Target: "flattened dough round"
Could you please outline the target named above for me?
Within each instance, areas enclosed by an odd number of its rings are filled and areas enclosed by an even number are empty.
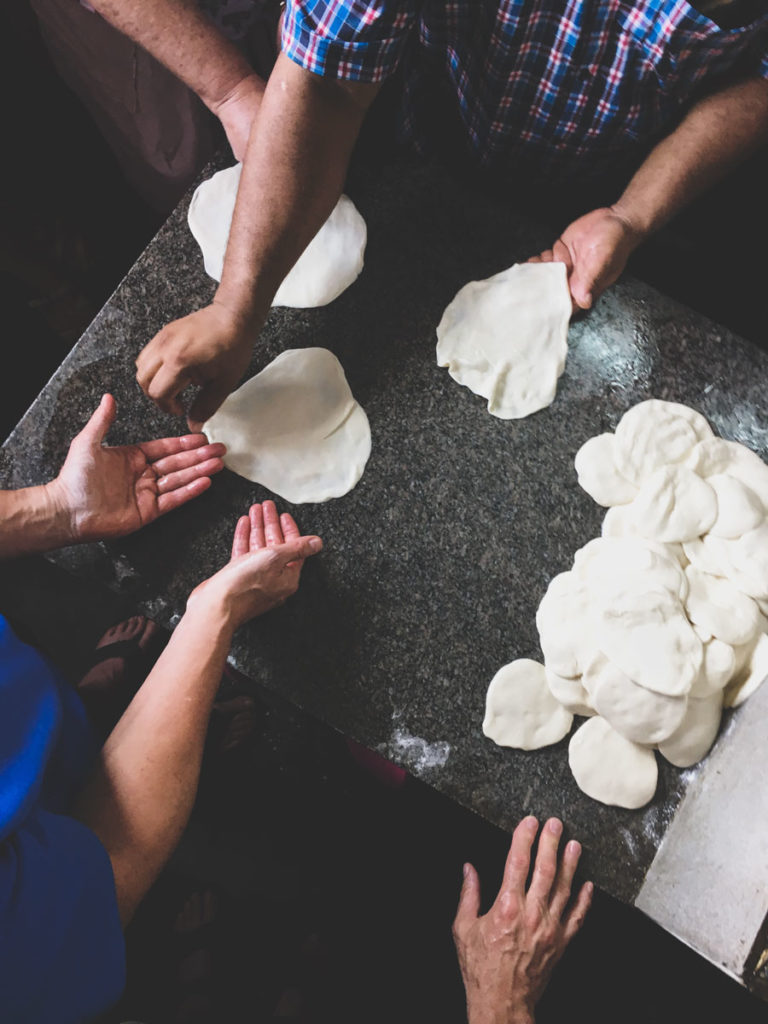
[[[717,499],[713,488],[693,471],[682,466],[674,465],[657,469],[647,476],[630,508],[630,513],[637,530],[645,536],[661,542],[683,542],[693,540],[707,532],[717,517]]]
[[[704,478],[721,474],[726,474],[740,480],[758,496],[764,507],[768,512],[768,467],[756,453],[740,443],[714,437],[702,441],[691,450],[685,461],[687,466]]]
[[[564,369],[567,353],[567,333],[572,307],[564,263],[517,264],[483,281],[470,282],[461,289],[446,309],[437,328],[437,364],[447,368],[452,378],[488,400],[488,411],[503,419],[521,418],[548,406],[554,399],[558,379]]]
[[[656,790],[658,774],[657,762],[653,751],[628,740],[615,731],[605,719],[597,715],[582,725],[573,736],[569,745],[569,765],[579,788],[589,796],[605,804],[632,809],[639,808],[651,800]]]
[[[553,696],[566,710],[575,715],[590,717],[596,713],[590,702],[590,698],[583,686],[580,677],[570,678],[560,676],[546,668],[546,676],[548,685]]]
[[[701,670],[690,691],[689,697],[695,699],[704,699],[710,697],[724,689],[736,671],[736,655],[733,647],[713,637],[704,644],[704,653]]]
[[[706,478],[707,482],[715,492],[718,504],[717,516],[709,531],[716,536],[732,540],[758,527],[765,518],[765,510],[762,503],[754,491],[741,481],[726,474],[716,474]]]
[[[583,659],[590,654],[591,632],[591,622],[589,612],[589,596],[573,572],[559,574],[552,579],[544,596],[537,609],[536,624],[539,634],[539,640],[547,668],[555,674],[568,678],[573,678],[581,675]]]
[[[639,486],[655,470],[661,467],[682,462],[700,440],[702,432],[706,431],[705,436],[711,436],[711,430],[705,419],[688,407],[655,399],[651,399],[633,406],[624,415],[617,426],[615,434],[615,460],[618,471],[627,479]]]
[[[584,675],[589,677],[586,685],[594,708],[612,727],[628,740],[645,745],[655,744],[671,735],[677,728],[685,714],[687,702],[686,697],[672,697],[661,695],[638,685],[606,658],[595,658]]]
[[[572,717],[551,694],[546,678],[544,666],[530,659],[519,659],[499,669],[491,682],[487,693],[485,718],[483,722],[483,733],[499,745],[526,750],[533,750],[556,743],[564,737],[571,728]]]
[[[755,638],[760,630],[760,612],[755,602],[736,588],[729,580],[706,574],[690,564],[685,571],[689,584],[688,595],[685,602],[686,611],[691,622],[700,625],[713,636],[727,644],[737,646],[748,643]]]
[[[328,219],[309,243],[280,286],[271,305],[301,308],[327,305],[354,282],[362,270],[367,237],[365,222],[350,199],[343,194]],[[220,281],[242,166],[238,164],[218,172],[198,187],[191,200],[188,212],[188,221],[191,232],[201,248],[206,272],[215,280]]]
[[[228,449],[223,461],[229,469],[268,488],[292,503],[321,502],[344,495],[355,486],[361,477],[371,450],[371,438],[367,415],[353,397],[340,363],[333,353],[323,348],[285,350],[263,370],[232,393],[203,429],[210,440],[224,443]]]
[[[677,767],[682,768],[690,767],[704,757],[711,747],[717,734],[721,718],[723,697],[719,692],[703,700],[689,700],[686,714],[677,730],[659,745],[658,749],[664,758]]]
[[[574,462],[579,484],[600,506],[608,507],[628,504],[636,497],[638,489],[636,485],[622,476],[616,467],[614,459],[615,439],[613,433],[605,433],[591,438],[583,444],[576,454]]]
[[[768,676],[768,636],[762,633],[750,647],[748,657],[725,691],[725,707],[739,707],[751,694],[755,692]]]

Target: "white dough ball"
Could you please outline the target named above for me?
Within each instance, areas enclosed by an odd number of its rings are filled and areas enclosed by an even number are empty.
[[[499,669],[491,682],[487,693],[485,718],[483,724],[483,733],[501,746],[532,750],[556,743],[564,737],[571,728],[572,717],[551,694],[543,665],[529,659],[519,659]]]
[[[739,480],[726,474],[717,474],[707,477],[707,482],[713,489],[717,497],[718,507],[717,516],[709,531],[716,536],[729,539],[736,538],[758,527],[765,520],[765,510],[762,503],[754,491]]]
[[[639,808],[651,800],[656,790],[658,774],[656,759],[653,751],[628,740],[615,731],[604,718],[596,716],[585,723],[574,733],[569,745],[569,765],[579,788],[592,798],[606,804],[631,809]]]
[[[700,439],[697,425],[689,421],[688,413],[695,412],[677,404],[652,399],[633,406],[624,415],[616,428],[614,456],[617,469],[621,475],[639,486],[655,469],[682,462]],[[711,431],[706,421],[701,418],[707,431]]]
[[[768,675],[768,636],[762,632],[751,645],[746,645],[748,652],[746,657],[735,673],[733,679],[728,685],[725,692],[725,706],[734,708],[739,706],[760,687]]]
[[[637,496],[630,506],[630,514],[639,533],[652,539],[664,542],[683,542],[692,540],[707,532],[717,516],[717,500],[714,490],[694,472],[682,466],[665,466],[654,471],[644,481]]]
[[[574,463],[580,485],[598,504],[606,507],[623,505],[632,501],[637,493],[638,487],[623,477],[617,469],[614,460],[614,434],[605,433],[591,438],[583,444],[576,454]]]
[[[595,711],[590,702],[589,696],[582,684],[580,678],[569,678],[560,676],[546,668],[546,676],[550,691],[557,701],[571,714],[589,717],[593,715]]]
[[[724,689],[735,673],[736,669],[736,656],[734,647],[715,638],[711,638],[704,645],[704,652],[701,670],[690,691],[689,697],[693,699],[704,699],[710,697]]]
[[[685,606],[688,617],[695,624],[699,624],[713,636],[729,645],[741,645],[747,643],[757,635],[760,629],[760,611],[752,599],[738,590],[729,580],[706,574],[691,565],[685,571],[689,585]]]
[[[670,697],[656,693],[637,684],[606,658],[595,658],[585,673],[586,687],[595,710],[617,731],[627,739],[639,744],[650,745],[655,744],[671,735],[678,727],[685,713],[687,702],[686,697]]]
[[[713,437],[700,443],[693,448],[686,458],[686,465],[703,478],[725,474],[739,480],[757,495],[766,511],[768,511],[768,467],[756,453],[740,443]]]

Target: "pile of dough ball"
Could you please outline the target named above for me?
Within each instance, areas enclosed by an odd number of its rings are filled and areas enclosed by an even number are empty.
[[[599,802],[637,809],[652,799],[657,783],[656,750],[676,767],[689,767],[706,755],[717,736],[723,708],[739,706],[768,675],[768,466],[748,447],[716,437],[704,417],[687,406],[653,399],[632,407],[613,432],[587,440],[575,457],[579,483],[606,511],[601,534],[576,552],[571,569],[552,579],[535,617],[545,664],[522,659],[502,668],[489,687],[483,731],[498,744],[532,750],[558,741],[570,731],[573,715],[589,717],[570,738],[569,763],[579,788]]]

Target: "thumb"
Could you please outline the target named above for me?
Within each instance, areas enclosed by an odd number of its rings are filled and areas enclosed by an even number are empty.
[[[274,547],[273,552],[284,566],[294,561],[302,560],[321,551],[323,546],[321,538],[317,536],[303,536],[283,543]]]
[[[455,929],[459,932],[473,922],[478,916],[480,908],[480,884],[478,875],[473,865],[466,863],[464,867],[464,877],[454,924]]]
[[[220,378],[210,382],[201,388],[194,400],[187,417],[189,429],[194,432],[200,431],[203,425],[219,408],[230,393],[231,389],[228,383]]]
[[[114,398],[109,394],[104,394],[99,405],[79,435],[92,444],[100,445],[104,440],[115,419],[116,413],[116,404]]]
[[[569,283],[572,297],[575,304],[582,310],[587,310],[591,308],[595,297],[595,293],[600,274],[584,272],[581,267],[577,265],[572,274]]]

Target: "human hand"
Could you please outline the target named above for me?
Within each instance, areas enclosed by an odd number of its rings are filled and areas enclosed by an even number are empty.
[[[259,111],[266,84],[258,75],[253,74],[241,80],[222,100],[212,106],[213,113],[218,117],[223,126],[236,161],[243,161],[252,125]]]
[[[632,226],[628,219],[611,207],[596,209],[579,218],[567,227],[552,248],[530,259],[529,262],[562,262],[566,265],[574,312],[589,309],[597,299],[622,273],[632,252],[643,239],[643,235]]]
[[[572,907],[568,907],[574,875],[581,851],[580,843],[568,842],[558,865],[558,845],[563,825],[556,819],[549,819],[541,832],[531,884],[526,892],[532,847],[538,830],[538,821],[528,816],[515,829],[506,863],[501,889],[487,914],[480,916],[480,886],[477,873],[471,864],[465,865],[463,886],[453,928],[453,932],[466,993],[469,1024],[531,1024],[535,1005],[542,994],[552,970],[569,942],[580,928],[590,904],[593,888],[591,883],[584,883]]]
[[[52,505],[63,526],[63,536],[70,542],[90,541],[129,534],[204,492],[211,485],[210,477],[223,468],[222,457],[226,450],[223,444],[208,444],[205,435],[200,433],[117,447],[104,446],[103,441],[115,419],[116,405],[113,397],[106,393],[87,424],[71,443],[67,457],[57,478],[47,486]]]
[[[298,588],[300,575],[304,559],[322,550],[322,541],[317,536],[301,536],[293,517],[286,512],[279,516],[273,501],[251,505],[248,516],[241,517],[235,529],[230,562],[215,575],[198,586],[190,595],[188,606],[198,608],[203,605],[220,614],[233,629],[285,602]]]
[[[138,383],[147,396],[166,412],[183,416],[184,410],[177,396],[191,383],[201,387],[188,414],[189,429],[198,429],[219,407],[239,381],[248,365],[256,332],[250,330],[224,306],[214,300],[212,304],[167,325],[145,346],[136,361]]]

